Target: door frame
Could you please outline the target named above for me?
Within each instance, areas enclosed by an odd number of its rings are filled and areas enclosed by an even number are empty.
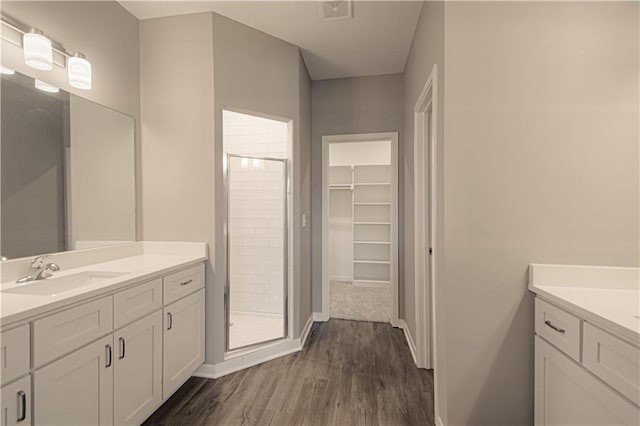
[[[329,318],[329,275],[328,264],[329,220],[329,182],[328,178],[329,166],[329,145],[335,143],[371,142],[378,141],[390,141],[391,147],[392,183],[391,187],[392,195],[392,229],[391,248],[392,252],[391,273],[391,314],[390,323],[395,326],[399,323],[398,266],[398,204],[399,200],[398,195],[398,132],[381,132],[377,133],[330,135],[322,136],[322,309],[319,320],[326,322]]]
[[[432,68],[414,108],[414,233],[415,237],[414,246],[416,338],[416,359],[418,367],[437,370],[435,366],[436,362],[435,309],[436,305],[435,288],[436,283],[437,239],[436,215],[437,209],[437,74],[437,64]],[[430,190],[428,200],[424,196],[426,189]],[[429,109],[431,111],[430,124],[427,121]],[[430,125],[430,138],[428,130]]]

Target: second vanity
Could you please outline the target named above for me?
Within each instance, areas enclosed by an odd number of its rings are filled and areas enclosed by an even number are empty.
[[[2,309],[0,314],[1,338],[2,425],[42,425],[65,424],[100,425],[139,425],[182,385],[204,361],[204,299],[206,243],[154,243],[142,242],[107,248],[65,253],[51,257],[62,269],[54,277],[22,284],[15,284],[15,275],[24,269],[24,264],[4,263],[0,293]]]
[[[529,289],[536,294],[535,307],[535,425],[639,425],[640,419],[640,268],[628,268],[558,265],[530,265]]]

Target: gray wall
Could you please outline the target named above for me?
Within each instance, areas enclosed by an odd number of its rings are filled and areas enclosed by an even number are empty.
[[[322,136],[328,135],[385,132],[399,132],[399,158],[402,158],[403,122],[403,74],[312,81],[312,150],[311,154],[312,184],[312,236],[313,312],[322,312]],[[402,261],[403,233],[400,222],[400,259],[399,270],[403,269]],[[399,190],[400,217],[402,217],[403,189],[401,184]],[[403,301],[402,278],[399,284],[400,300]],[[400,318],[404,318],[403,306],[400,302]],[[399,182],[403,181],[402,168],[400,168]]]
[[[192,15],[146,20],[140,23],[141,79],[143,236],[145,240],[208,241],[210,261],[207,266],[206,320],[207,324],[206,363],[216,363],[223,360],[224,344],[224,268],[223,224],[224,210],[222,157],[222,109],[226,107],[294,120],[293,174],[294,182],[294,298],[299,301],[294,312],[294,338],[299,335],[310,314],[309,230],[300,230],[300,215],[309,212],[309,185],[308,181],[309,147],[309,79],[296,47],[216,14],[204,13]],[[190,64],[186,68],[175,64]]]
[[[66,250],[65,191],[65,147],[64,128],[68,121],[68,94],[50,95],[2,77],[1,90],[1,174],[1,226],[0,230],[2,255],[11,259]]]
[[[448,421],[449,425],[532,425],[534,396],[533,297],[527,290],[527,266],[530,262],[638,266],[639,254],[639,40],[638,3],[472,2],[467,3],[447,2],[445,6],[445,200],[445,291]]]
[[[412,336],[416,337],[415,287],[414,276],[415,269],[414,252],[414,110],[416,102],[435,64],[438,68],[437,95],[437,141],[438,165],[442,166],[445,152],[444,141],[445,136],[444,127],[444,80],[445,76],[444,59],[444,1],[429,1],[424,2],[405,68],[404,81],[404,154],[403,158],[404,176],[404,269],[401,274],[404,287],[405,320]],[[436,218],[437,222],[436,273],[436,282],[444,284],[444,243],[443,234],[445,218],[444,213],[444,168],[439,166],[437,178],[437,207]],[[445,296],[443,284],[436,286],[436,340],[443,342],[445,325],[444,310],[440,308]],[[438,370],[436,374],[438,393],[443,394],[446,390],[446,359],[445,346],[441,345],[434,355]],[[438,399],[438,413],[446,425],[446,414],[445,399]]]

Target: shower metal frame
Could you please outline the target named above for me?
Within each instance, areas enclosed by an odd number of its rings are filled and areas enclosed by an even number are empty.
[[[264,157],[241,155],[226,153],[224,157],[223,169],[224,183],[224,228],[226,272],[224,295],[225,311],[225,354],[241,351],[246,349],[259,347],[274,342],[284,340],[288,338],[288,331],[289,307],[288,305],[290,285],[289,280],[289,198],[290,180],[288,159],[282,158]],[[230,205],[229,201],[230,191],[229,187],[230,183],[230,158],[281,162],[283,164],[284,180],[283,191],[284,189],[283,206],[284,211],[283,230],[283,325],[283,333],[282,337],[262,341],[255,343],[234,348],[230,348],[230,299],[231,295],[230,254],[230,236],[229,229]]]

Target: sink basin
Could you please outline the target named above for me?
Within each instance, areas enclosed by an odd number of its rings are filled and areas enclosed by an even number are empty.
[[[80,273],[59,277],[53,277],[23,284],[2,291],[2,293],[30,295],[45,296],[52,296],[72,290],[104,281],[126,274],[126,272],[85,271]]]

